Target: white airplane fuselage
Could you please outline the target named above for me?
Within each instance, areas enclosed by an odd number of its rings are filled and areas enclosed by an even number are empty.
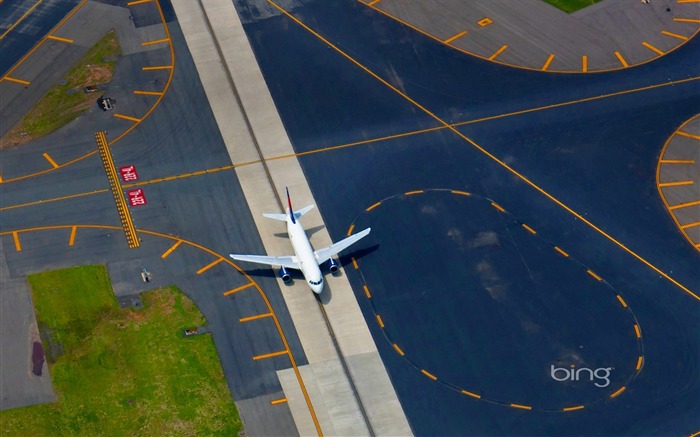
[[[292,221],[291,219],[287,219],[287,225],[288,235],[292,245],[295,254],[297,258],[300,269],[310,288],[316,293],[321,293],[324,285],[323,278],[319,265],[307,235],[299,220]]]

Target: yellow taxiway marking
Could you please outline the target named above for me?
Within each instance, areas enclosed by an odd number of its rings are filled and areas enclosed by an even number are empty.
[[[502,46],[487,59],[489,60],[493,60],[498,56],[504,51],[506,50],[508,46],[506,45],[504,45]]]
[[[569,254],[562,249],[557,246],[554,246],[554,249],[558,252],[565,257],[569,257]]]
[[[460,32],[453,36],[443,41],[444,44],[449,44],[457,39],[458,39],[468,34],[468,32],[469,31],[465,30],[461,32]]]
[[[697,226],[700,226],[700,221],[696,222],[688,223],[687,224],[681,225],[681,229],[685,229]]]
[[[672,206],[669,207],[670,210],[673,210],[688,207],[698,205],[700,205],[700,200],[695,200],[697,201],[688,202]]]
[[[620,52],[616,51],[614,53],[617,58],[623,67],[628,67],[628,64]]]
[[[147,46],[152,45],[169,42],[171,40],[168,38],[165,38],[161,39],[141,42],[141,46]]]
[[[368,212],[381,205],[381,202],[378,202],[374,204],[367,208],[366,211]]]
[[[461,390],[461,393],[468,396],[472,397],[476,399],[480,399],[481,397],[480,395],[470,392],[466,390]]]
[[[411,191],[404,193],[407,196],[418,194],[420,194],[424,193],[424,190],[414,190],[416,191]]]
[[[527,225],[525,224],[521,224],[522,227],[529,232],[534,235],[536,235],[537,232],[533,229]]]
[[[673,18],[674,21],[679,22],[696,23],[700,23],[700,19],[696,19],[680,18]]]
[[[152,0],[135,0],[133,1],[129,2],[128,1],[127,6],[132,6],[146,3],[150,3]]]
[[[376,314],[376,318],[378,323],[381,328],[384,328],[384,324],[379,314]]]
[[[686,132],[682,131],[676,131],[676,134],[698,140],[700,140],[700,136]]]
[[[178,240],[165,252],[161,255],[161,258],[164,259],[166,258],[182,244],[182,240]]]
[[[0,36],[0,40],[1,40],[10,32],[21,22],[39,6],[43,1],[44,0],[38,0],[35,4],[22,15],[16,22],[1,35]]]
[[[477,20],[477,24],[482,27],[484,27],[493,23],[493,22],[494,21],[487,17],[486,17],[482,19],[478,21]]]
[[[205,272],[211,268],[225,260],[223,258],[219,258],[209,264],[199,269],[196,273],[198,275],[199,275]]]
[[[587,269],[587,273],[594,278],[599,281],[602,281],[602,278],[594,272],[592,271],[593,270]]]
[[[69,242],[68,245],[70,246],[74,246],[75,239],[77,231],[77,227],[75,226],[74,225],[71,229],[71,233],[69,238]]]
[[[639,371],[643,363],[643,357],[641,356],[639,356],[638,359],[636,366],[636,371]]]
[[[666,31],[661,31],[662,34],[668,36],[676,38],[684,41],[688,41],[689,38],[685,36],[670,32]]]
[[[280,398],[282,399],[271,400],[270,403],[271,405],[275,405],[283,403],[287,403],[288,402],[287,398]],[[149,1],[151,0],[147,0]]]
[[[382,0],[374,0],[369,3],[368,2],[368,6],[373,6],[380,2]]]
[[[66,43],[71,44],[75,42],[71,39],[66,38],[58,37],[54,35],[49,35],[48,34],[47,39],[49,39]]]
[[[624,387],[622,387],[612,394],[611,393],[610,398],[614,398],[618,396],[624,391],[625,391],[626,387],[622,386]]]
[[[347,235],[348,236],[350,236],[351,235],[354,228],[354,224],[351,224],[348,230]]]
[[[43,153],[42,155],[54,168],[58,168],[60,166],[47,154],[49,153]]]
[[[2,177],[0,174],[0,183],[2,183]]]
[[[392,345],[395,350],[396,350],[399,355],[403,356],[406,354],[403,351],[397,344],[393,343]]]
[[[616,295],[616,296],[618,300],[621,304],[624,307],[622,308],[627,308],[628,306],[624,300],[620,295]]]
[[[585,55],[583,55],[582,58],[582,72],[584,72],[584,73],[588,71],[588,57]]]
[[[563,408],[562,411],[566,412],[580,410],[586,408],[582,405],[578,405],[580,406],[569,407]]]
[[[256,320],[264,318],[272,317],[273,313],[265,313],[267,314],[263,314],[252,316],[241,318],[238,321],[242,323],[254,320]]]
[[[638,324],[634,324],[635,333],[637,337],[637,338],[641,338],[641,332],[640,328]]]
[[[67,200],[75,198],[82,197],[95,194],[99,194],[104,193],[110,191],[107,189],[101,189],[91,192],[83,193],[72,195],[63,196],[56,198],[49,199],[29,202],[22,204],[12,205],[0,208],[0,212],[1,211],[20,208],[38,205],[41,204],[59,201]]]
[[[363,285],[363,287],[365,294],[367,298],[371,298],[371,295],[369,290],[367,286],[368,285]]]
[[[687,181],[683,181],[669,182],[659,183],[659,187],[670,187],[677,186],[690,185],[694,184],[694,180],[685,180]]]
[[[677,0],[678,3],[700,3],[700,0]]]
[[[115,113],[113,117],[118,118],[135,122],[137,123],[141,121],[141,119],[117,113]]]
[[[351,257],[351,259],[353,266],[355,269],[359,269],[359,266],[355,258],[353,257]]]
[[[224,296],[229,296],[227,295],[233,294],[237,292],[248,288],[255,285],[255,283],[251,282],[249,283],[238,287],[223,293]]]
[[[253,359],[255,361],[268,358],[284,355],[288,355],[289,354],[287,350],[284,350],[280,351],[271,353],[254,356]]]
[[[544,64],[541,69],[542,71],[546,71],[551,63],[555,57],[555,55],[554,54],[550,54],[548,58]]]
[[[162,66],[156,66],[146,67],[142,67],[142,71],[146,71],[165,70],[171,69],[174,67],[171,65],[166,65]]]
[[[663,160],[663,159],[659,161],[661,164],[693,164],[696,162],[693,160]]]
[[[29,83],[31,82],[23,80],[15,78],[9,76],[5,76],[1,79],[4,80],[20,84],[27,86],[31,84]]]
[[[136,95],[144,95],[161,96],[165,93],[162,92],[146,91],[139,91],[137,90],[132,92]]]
[[[421,373],[422,373],[426,376],[434,381],[438,379],[437,377],[427,371],[423,369],[421,369]]]
[[[526,410],[532,410],[532,407],[530,406],[518,404],[512,403],[509,405],[513,408],[521,409]]]
[[[642,45],[647,48],[651,50],[660,55],[664,55],[665,53],[661,50],[650,44],[646,42],[642,42]]]
[[[14,231],[12,234],[16,251],[19,252],[22,250],[21,244],[19,239],[18,232]]]
[[[502,213],[506,211],[505,209],[496,203],[495,202],[491,202],[491,206],[492,206]]]
[[[451,193],[456,195],[471,196],[471,193],[462,191],[455,190],[451,190]]]

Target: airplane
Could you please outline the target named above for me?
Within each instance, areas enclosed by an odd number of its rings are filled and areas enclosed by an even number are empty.
[[[297,211],[293,210],[288,188],[286,188],[288,207],[285,214],[269,213],[263,213],[265,217],[286,222],[288,233],[295,255],[291,256],[272,256],[252,255],[230,254],[231,259],[280,267],[279,275],[285,283],[290,281],[291,277],[287,269],[296,269],[301,271],[305,279],[314,293],[319,294],[323,291],[324,281],[320,268],[321,264],[327,262],[329,270],[333,273],[338,270],[338,262],[331,258],[369,234],[372,228],[368,228],[327,247],[314,251],[306,234],[298,219],[312,209],[315,205],[309,205]]]

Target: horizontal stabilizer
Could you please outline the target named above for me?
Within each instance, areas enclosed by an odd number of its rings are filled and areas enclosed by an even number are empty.
[[[337,254],[342,251],[369,234],[372,228],[368,228],[358,233],[344,239],[325,248],[317,250],[315,253],[316,258],[319,264],[321,264],[325,262]]]
[[[263,216],[269,218],[282,221],[287,221],[288,217],[288,215],[287,214],[269,213],[263,213]]]
[[[275,256],[253,255],[248,255],[230,254],[230,257],[235,260],[244,261],[273,266],[277,266],[295,269],[299,269],[299,265],[296,256]]]

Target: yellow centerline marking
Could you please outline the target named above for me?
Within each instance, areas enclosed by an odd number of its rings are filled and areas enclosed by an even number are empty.
[[[42,156],[54,167],[52,168],[57,168],[60,166],[47,154],[49,153],[43,153]]]
[[[569,407],[563,408],[562,411],[566,412],[580,410],[586,408],[582,405],[578,405],[580,406]]]
[[[638,371],[639,371],[643,363],[643,357],[639,355],[635,370]]]
[[[527,225],[525,224],[521,224],[522,227],[529,232],[534,235],[536,235],[537,232],[533,229]]]
[[[377,207],[381,205],[381,201],[372,205],[365,210],[368,212],[369,212]]]
[[[141,46],[147,46],[152,45],[169,42],[170,41],[169,38],[165,38],[161,39],[141,42]]]
[[[363,285],[363,287],[365,294],[367,298],[371,298],[371,295],[369,290],[367,286],[368,285]]]
[[[113,117],[118,118],[135,122],[137,123],[141,121],[143,119],[140,119],[133,117],[117,113],[115,113]]]
[[[35,4],[22,15],[16,22],[1,35],[0,36],[0,40],[4,39],[5,36],[10,32],[30,14],[44,1],[42,0],[38,0]]]
[[[687,180],[685,181],[681,181],[669,182],[659,183],[659,187],[671,187],[676,186],[693,185],[695,181],[691,180]]]
[[[397,352],[400,356],[404,356],[405,354],[401,348],[395,343],[392,344],[393,347]]]
[[[618,390],[612,394],[611,393],[610,398],[614,398],[618,396],[624,391],[625,391],[626,387],[623,386]]]
[[[588,71],[588,57],[585,55],[583,55],[582,58],[582,72],[584,72],[584,73]]]
[[[69,242],[68,245],[72,247],[74,244],[77,231],[77,227],[75,226],[74,225],[71,229],[71,233],[69,238]]]
[[[640,328],[638,324],[634,324],[634,328],[637,338],[641,338],[641,332]]]
[[[264,318],[272,317],[272,313],[265,313],[267,314],[263,314],[252,316],[241,318],[239,320],[240,323],[244,323],[249,321],[256,320]]]
[[[548,58],[544,64],[541,69],[542,71],[546,71],[551,63],[555,57],[555,55],[554,54],[550,54]]]
[[[527,405],[524,405],[512,403],[509,405],[513,408],[527,410],[532,410],[532,407]]]
[[[498,56],[504,51],[506,50],[508,46],[506,45],[504,45],[502,46],[487,59],[489,60],[493,60]]]
[[[149,3],[153,0],[135,0],[127,3],[127,6],[132,6],[147,3]]]
[[[268,358],[284,355],[288,355],[289,354],[287,350],[284,350],[280,351],[271,353],[254,356],[253,359],[255,361]]]
[[[378,323],[381,328],[384,328],[384,324],[379,314],[376,314],[376,318]]]
[[[469,31],[465,30],[443,41],[444,44],[449,44],[457,39],[458,39],[466,35],[468,32]]]
[[[685,36],[670,32],[666,31],[661,31],[662,34],[668,36],[676,38],[684,41],[688,41],[689,38]]]
[[[21,84],[26,86],[30,85],[30,82],[28,81],[15,78],[9,76],[5,76],[1,79],[8,81]]]
[[[697,201],[693,201],[675,205],[669,207],[670,210],[674,210],[682,208],[690,207],[691,206],[700,205],[700,200],[695,200]]]
[[[255,285],[255,283],[251,282],[249,283],[238,287],[223,293],[224,296],[227,296],[243,290]]]
[[[161,256],[162,260],[166,258],[182,244],[182,240],[178,240],[167,250]]]
[[[659,161],[661,164],[689,164],[691,165],[695,163],[695,161],[693,160],[663,160],[663,159]]]
[[[50,35],[46,38],[49,39],[66,43],[71,44],[75,42],[71,39],[66,38],[58,37],[54,35]]]
[[[599,281],[602,281],[602,278],[594,272],[592,271],[593,270],[587,269],[587,273],[594,278]]]
[[[16,251],[20,253],[22,249],[18,234],[18,233],[19,232],[16,231],[12,232],[13,239]]]
[[[219,258],[209,264],[199,269],[196,273],[198,275],[200,275],[223,261],[225,260],[223,258]]]
[[[698,140],[700,140],[700,135],[697,135],[682,131],[676,131],[676,134]]]
[[[426,376],[434,381],[436,381],[438,378],[432,374],[427,371],[423,369],[421,369],[421,373],[422,373]]]
[[[624,300],[620,295],[616,295],[616,296],[618,300],[621,304],[624,307],[622,308],[627,308],[628,306]]]
[[[623,67],[627,68],[628,66],[628,64],[620,52],[616,51],[614,53],[617,58]]]
[[[644,41],[642,44],[645,47],[651,50],[660,55],[664,55],[665,53],[659,49],[652,45]]]
[[[271,405],[275,405],[283,403],[287,403],[288,402],[287,398],[280,398],[282,399],[271,400],[270,403]],[[147,0],[145,1],[149,1],[151,0]]]
[[[480,395],[462,389],[461,392],[462,394],[478,399],[482,398],[481,397]]]
[[[140,91],[136,90],[132,92],[136,95],[145,95],[158,96],[162,96],[163,94],[163,92],[148,91]]]

